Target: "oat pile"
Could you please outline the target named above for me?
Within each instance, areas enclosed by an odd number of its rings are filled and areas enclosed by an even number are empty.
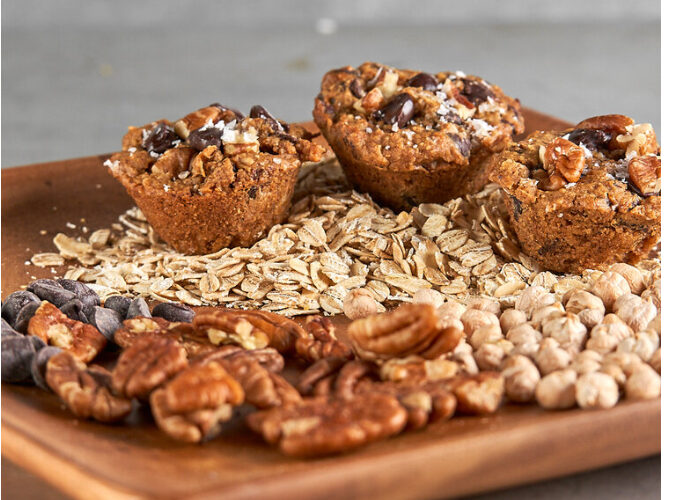
[[[64,277],[87,283],[103,298],[119,294],[139,295],[159,301],[179,301],[191,305],[225,305],[238,308],[257,308],[289,316],[318,313],[341,314],[348,291],[364,287],[369,290],[382,309],[410,301],[413,294],[423,288],[435,289],[445,297],[464,301],[473,295],[496,297],[504,307],[512,306],[527,284],[538,285],[560,297],[570,289],[584,286],[598,274],[590,269],[578,276],[541,272],[527,256],[520,252],[516,238],[508,222],[497,185],[488,185],[479,193],[439,204],[422,204],[411,211],[397,214],[374,203],[369,196],[352,190],[335,160],[304,167],[300,174],[288,222],[273,227],[268,235],[250,248],[225,249],[209,255],[193,256],[178,253],[159,239],[138,208],[132,208],[118,218],[120,222],[75,239],[59,233],[53,240],[59,252],[37,254],[32,257],[32,264],[43,267],[70,264]],[[644,271],[659,273],[660,261],[656,259],[639,264]]]

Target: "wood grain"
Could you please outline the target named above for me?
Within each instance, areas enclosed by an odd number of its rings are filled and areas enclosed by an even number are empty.
[[[379,443],[351,454],[310,461],[285,458],[242,427],[238,418],[220,438],[201,446],[186,445],[172,441],[156,429],[147,410],[136,411],[126,426],[110,426],[74,419],[52,395],[31,387],[2,385],[2,454],[75,498],[329,498],[348,496],[354,498],[408,498],[460,496],[563,475],[659,453],[660,447],[660,400],[620,404],[612,410],[547,412],[535,407],[508,405],[491,417],[461,417]],[[106,155],[9,169],[2,172],[2,297],[36,277],[51,276],[50,271],[23,264],[33,253],[53,250],[51,240],[57,232],[75,235],[81,231],[66,228],[68,222],[93,229],[109,226],[119,214],[134,204],[101,165]],[[566,123],[527,109],[528,129],[565,127]]]

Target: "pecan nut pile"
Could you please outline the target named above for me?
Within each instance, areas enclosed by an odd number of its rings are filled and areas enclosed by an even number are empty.
[[[397,434],[404,429],[407,419],[407,413],[395,397],[384,394],[363,394],[347,399],[336,397],[321,397],[306,399],[296,405],[278,407],[248,415],[247,421],[251,429],[262,435],[268,443],[277,445],[284,454],[300,457],[310,457],[344,452]]]
[[[129,399],[113,395],[111,391],[111,377],[109,372],[103,368],[95,365],[88,367],[71,353],[67,351],[63,351],[49,358],[46,370],[46,383],[62,400],[74,415],[80,418],[90,418],[107,423],[114,422],[124,419],[131,411],[132,407]]]
[[[85,363],[94,359],[103,349],[107,343],[106,339],[94,326],[70,319],[55,306],[44,300],[35,312],[28,325],[28,334],[37,336],[46,343],[59,347],[71,353],[77,359]]]
[[[158,317],[149,318],[143,317],[137,317],[123,321],[123,327],[115,332],[114,337],[115,343],[122,348],[130,348],[139,338],[150,337],[161,338],[168,337],[174,339],[186,350],[188,357],[192,357],[211,352],[217,349],[209,340],[206,334],[189,323],[174,323]]]
[[[393,311],[356,320],[348,327],[348,334],[358,355],[363,359],[386,359],[417,354],[425,358],[432,359],[450,351],[457,345],[463,336],[463,330],[453,325],[442,328],[435,307],[429,304],[405,304]]]
[[[335,333],[335,326],[329,318],[322,316],[315,315],[308,318],[305,324],[305,328],[308,334],[306,337],[298,337],[295,343],[295,350],[298,357],[310,362],[314,362],[324,358],[330,357],[346,359],[350,359],[354,356],[350,347],[336,338]]]
[[[244,399],[244,393],[240,384],[218,363],[214,361],[190,367],[180,373],[162,388],[155,390],[150,397],[150,406],[157,425],[170,436],[178,440],[189,442],[198,442],[207,440],[219,434],[223,424],[231,418],[233,407],[240,405]]]

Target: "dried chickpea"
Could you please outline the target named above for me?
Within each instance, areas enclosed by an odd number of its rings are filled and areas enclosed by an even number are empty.
[[[498,301],[489,298],[479,297],[473,297],[467,301],[466,306],[467,309],[476,309],[485,311],[490,312],[498,316],[501,312],[501,307]]]
[[[466,309],[464,305],[457,301],[452,299],[448,299],[448,301],[441,305],[438,309],[438,315],[441,322],[446,318],[451,318],[460,319]]]
[[[527,319],[526,313],[525,312],[512,308],[504,311],[501,315],[499,319],[502,331],[506,335],[510,329],[521,324],[526,323]]]
[[[503,338],[500,326],[497,324],[487,324],[474,331],[469,340],[469,342],[473,348],[477,350],[484,342],[494,342]]]
[[[586,328],[591,329],[602,321],[604,317],[604,310],[594,309],[586,309],[577,313],[580,320],[586,327]]]
[[[618,298],[614,304],[614,308],[615,314],[619,317],[629,326],[635,331],[644,330],[647,326],[657,315],[657,309],[651,301],[645,300],[636,295],[631,294],[627,294]]]
[[[661,348],[658,348],[653,355],[649,361],[649,365],[659,374],[661,373]]]
[[[560,302],[555,302],[553,304],[539,308],[532,312],[530,321],[529,322],[534,328],[539,329],[541,328],[543,322],[549,319],[562,316],[565,313],[564,308]]]
[[[597,371],[601,368],[602,354],[596,351],[590,350],[585,350],[578,354],[569,367],[580,375]]]
[[[412,298],[412,303],[419,303],[430,304],[438,308],[444,304],[445,298],[443,294],[436,290],[431,289],[427,288],[421,288],[415,292]]]
[[[610,408],[616,405],[619,398],[619,388],[614,378],[607,374],[599,372],[584,373],[577,379],[575,387],[576,397],[576,401],[579,406],[584,409],[603,408]]]
[[[346,296],[343,303],[343,310],[345,315],[352,320],[363,318],[372,315],[379,313],[379,303],[375,301],[370,291],[364,288],[357,289],[351,290]]]
[[[614,314],[609,314],[604,317],[601,323],[593,328],[592,331],[604,329],[606,333],[614,337],[619,341],[621,341],[627,338],[634,336],[634,332],[624,321]]]
[[[568,367],[572,361],[572,357],[566,350],[562,349],[556,341],[553,342],[557,345],[551,345],[546,341],[554,340],[550,338],[545,338],[541,344],[539,351],[535,354],[534,359],[541,373],[545,375]]]
[[[661,307],[661,280],[657,278],[640,296],[645,300],[650,300],[659,310]]]
[[[642,293],[646,287],[644,277],[642,271],[635,267],[625,263],[617,263],[609,266],[609,271],[615,272],[623,276],[628,283],[632,293],[638,295]]]
[[[615,336],[610,334],[608,325],[598,325],[593,328],[590,334],[590,338],[586,344],[586,348],[605,354],[615,350],[619,342],[618,338]]]
[[[660,375],[650,366],[645,364],[638,367],[628,378],[625,384],[625,391],[628,399],[652,399],[656,398],[660,395],[661,387],[661,382]]]
[[[527,323],[512,328],[508,333],[506,338],[514,344],[514,352],[518,354],[522,354],[526,356],[533,356],[539,349],[540,343],[542,339],[542,334]]]
[[[592,293],[600,298],[604,304],[606,311],[612,311],[613,305],[617,298],[630,292],[630,288],[626,279],[621,275],[615,272],[608,271],[604,273],[596,280],[591,289]]]
[[[479,369],[483,371],[499,370],[501,364],[506,357],[506,352],[502,345],[495,343],[482,343],[475,353],[474,358]]]
[[[472,354],[467,352],[461,352],[459,353],[454,353],[452,356],[452,360],[458,363],[461,370],[466,373],[472,375],[479,373],[479,369],[474,358]]]
[[[535,392],[536,400],[540,406],[546,409],[562,409],[574,407],[576,401],[575,390],[575,384],[577,376],[573,370],[565,369],[550,373],[542,378],[538,384]]]
[[[651,359],[658,347],[647,335],[642,335],[641,332],[634,337],[632,337],[622,340],[615,349],[620,352],[628,352],[636,354],[642,361],[647,362]]]
[[[649,329],[655,331],[659,335],[661,335],[661,316],[659,312],[654,319],[647,325],[646,329]]]
[[[631,352],[613,352],[604,356],[603,362],[606,364],[613,363],[620,367],[627,377],[628,377],[636,370],[644,364],[642,360],[635,354]]]
[[[580,320],[587,328],[591,328],[597,324],[603,319],[605,312],[605,308],[601,299],[595,295],[584,290],[574,290],[568,297],[566,304],[566,311],[578,314]]]
[[[550,319],[543,323],[542,328],[543,335],[551,337],[558,341],[561,347],[572,352],[578,352],[585,340],[587,335],[587,328],[581,322],[576,314],[568,312],[561,316]]]
[[[495,314],[489,312],[476,309],[468,309],[461,315],[461,321],[464,326],[464,330],[468,338],[479,328],[490,324],[498,326],[500,329],[500,324],[498,318]]]
[[[529,319],[533,311],[547,305],[553,304],[556,300],[553,294],[549,293],[542,286],[529,286],[520,294],[515,303],[515,308],[524,312]]]
[[[524,403],[533,400],[535,396],[536,387],[540,380],[540,375],[534,363],[528,357],[517,354],[507,358],[503,364],[502,369],[502,374],[505,380],[505,388],[506,394],[511,401]]]
[[[623,389],[627,378],[625,374],[622,370],[617,364],[613,363],[603,363],[599,371],[606,374],[611,376],[615,381],[618,385],[619,389]]]

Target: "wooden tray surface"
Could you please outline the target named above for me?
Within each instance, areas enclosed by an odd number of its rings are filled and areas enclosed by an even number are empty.
[[[611,410],[547,412],[533,406],[508,405],[491,417],[460,417],[376,444],[347,455],[308,461],[286,458],[243,427],[239,418],[220,438],[200,446],[182,444],[169,439],[156,428],[148,411],[137,411],[130,426],[110,426],[74,419],[53,395],[35,388],[2,384],[2,454],[75,498],[336,498],[416,498],[460,496],[560,476],[660,453],[660,401],[622,402]],[[75,235],[83,225],[92,230],[108,226],[133,203],[118,183],[104,171],[105,155],[2,170],[2,297],[35,278],[52,276],[49,270],[23,264],[36,252],[53,251],[52,238],[58,232]],[[564,128],[568,123],[526,109],[527,130]],[[66,228],[66,223],[77,224],[78,230]]]

